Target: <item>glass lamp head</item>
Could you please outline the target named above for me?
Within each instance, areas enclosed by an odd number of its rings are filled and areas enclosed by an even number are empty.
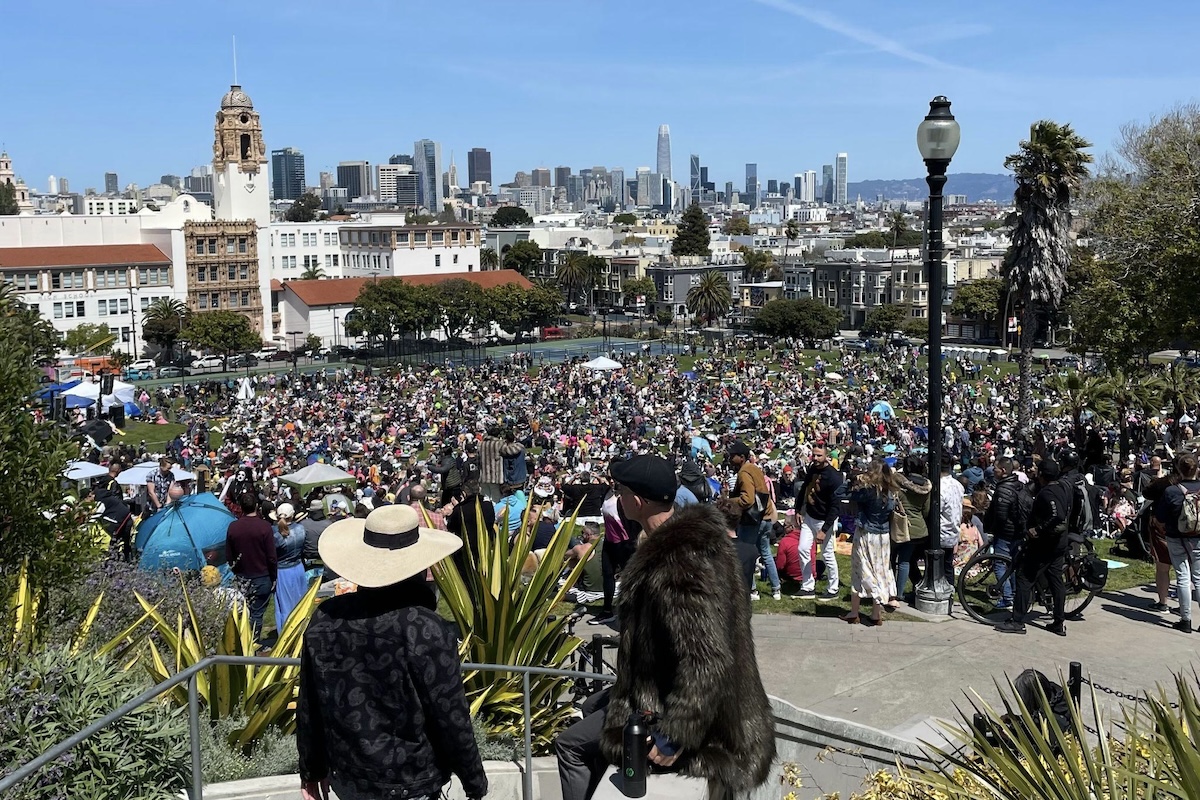
[[[938,160],[951,161],[960,143],[960,127],[950,110],[950,101],[944,96],[939,95],[930,102],[930,112],[918,126],[917,137],[918,148],[924,161]]]

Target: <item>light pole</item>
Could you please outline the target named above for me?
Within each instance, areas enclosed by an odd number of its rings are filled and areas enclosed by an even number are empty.
[[[916,590],[916,607],[920,612],[948,615],[953,588],[946,578],[940,539],[941,517],[940,490],[942,446],[942,384],[941,321],[943,285],[944,251],[942,235],[943,217],[943,191],[947,178],[946,173],[960,140],[960,128],[950,111],[950,103],[944,95],[931,100],[929,113],[917,128],[918,147],[927,169],[927,182],[930,190],[927,217],[927,250],[924,264],[928,285],[927,299],[929,324],[928,353],[928,474],[932,484],[928,520],[929,537],[924,578]]]
[[[286,334],[292,337],[292,343],[293,347],[291,352],[293,367],[292,373],[294,379],[297,373],[298,354],[296,350],[296,337],[304,332],[302,331],[294,331],[287,331]]]

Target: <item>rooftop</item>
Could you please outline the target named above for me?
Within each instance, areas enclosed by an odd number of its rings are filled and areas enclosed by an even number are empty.
[[[306,306],[315,307],[342,305],[352,305],[357,299],[364,285],[376,281],[375,277],[284,281],[283,288],[292,291]],[[480,272],[450,273],[439,273],[399,276],[404,282],[417,285],[431,285],[454,279],[462,279],[475,283],[485,289],[513,283],[525,288],[532,288],[530,281],[517,271],[504,269]],[[381,276],[386,280],[393,276]]]
[[[0,269],[21,269],[55,267],[78,267],[148,265],[170,265],[171,261],[157,246],[149,244],[126,244],[122,245],[91,245],[0,248]]]

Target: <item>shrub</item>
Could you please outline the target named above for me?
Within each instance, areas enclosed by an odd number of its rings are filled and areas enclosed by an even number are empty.
[[[481,718],[476,717],[471,720],[476,743],[482,759],[487,760],[508,761],[515,762],[524,758],[524,747],[513,734],[501,734],[495,735],[489,734],[487,727]]]
[[[258,741],[251,755],[247,756],[240,746],[230,746],[229,739],[246,726],[247,720],[238,714],[218,720],[214,723],[201,725],[201,746],[203,775],[206,783],[212,783],[292,774],[298,772],[298,753],[294,735],[287,735],[275,729],[267,729]]]
[[[185,713],[164,703],[150,703],[109,726],[10,791],[5,800],[60,800],[84,798],[91,800],[146,800],[171,797],[186,785],[188,756]],[[19,658],[10,670],[0,672],[0,696],[6,698],[0,708],[0,773],[7,774],[139,694],[147,687],[140,675],[123,671],[104,659],[74,658],[66,648],[56,647]]]

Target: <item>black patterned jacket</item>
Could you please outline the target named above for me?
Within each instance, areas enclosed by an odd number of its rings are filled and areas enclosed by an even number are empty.
[[[455,772],[462,781],[467,798],[479,798],[487,793],[487,781],[472,730],[453,632],[434,610],[427,607],[432,594],[410,581],[399,585],[335,597],[319,605],[304,636],[297,716],[299,769],[302,780],[328,779],[341,800],[364,798],[418,798],[436,795]]]

